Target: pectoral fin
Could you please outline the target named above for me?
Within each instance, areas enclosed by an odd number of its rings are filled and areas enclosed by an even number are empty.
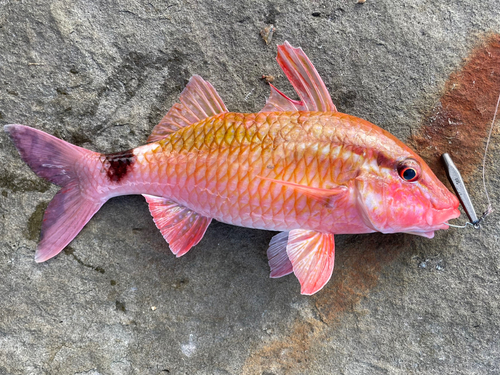
[[[273,237],[270,242],[269,247],[267,251],[268,261],[271,270],[270,277],[273,278],[278,278],[289,274],[293,272],[293,268],[292,264],[288,258],[287,251],[286,251],[288,240],[288,232],[281,232]]]
[[[165,198],[143,194],[149,205],[150,211],[156,225],[169,245],[172,252],[178,257],[182,256],[186,253],[201,240],[211,222],[211,218],[204,217],[191,210]]]
[[[286,249],[288,257],[292,265],[293,270],[301,285],[301,294],[312,295],[321,289],[329,280],[333,272],[335,251],[334,240],[334,235],[327,233],[321,233],[309,230],[298,229],[290,231],[288,237],[288,241]]]
[[[262,179],[270,181],[274,183],[280,184],[292,189],[296,190],[303,194],[316,199],[321,200],[327,199],[333,196],[345,193],[349,189],[345,186],[339,185],[328,189],[309,186],[286,181],[285,181],[258,176],[256,176]]]

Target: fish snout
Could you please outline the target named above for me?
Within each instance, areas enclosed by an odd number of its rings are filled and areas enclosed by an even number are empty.
[[[447,229],[448,227],[447,222],[452,219],[458,218],[461,214],[458,208],[460,203],[457,197],[453,194],[442,184],[438,184],[437,194],[433,194],[430,200],[431,202],[431,207],[428,211],[426,217],[426,221],[429,226],[441,229]]]
[[[439,194],[432,194],[430,198],[431,203],[434,209],[439,210],[443,210],[451,208],[459,208],[460,203],[457,197],[453,194],[443,185],[438,193]]]
[[[431,208],[427,213],[426,218],[427,224],[431,227],[439,229],[447,229],[448,227],[447,222],[452,219],[458,218],[461,214],[457,207],[447,207],[449,208],[439,209]]]

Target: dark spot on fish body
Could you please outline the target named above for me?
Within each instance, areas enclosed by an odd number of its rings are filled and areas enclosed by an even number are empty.
[[[101,160],[103,163],[104,169],[106,173],[109,180],[116,183],[120,182],[130,171],[133,166],[135,158],[131,149],[126,151],[102,155]]]

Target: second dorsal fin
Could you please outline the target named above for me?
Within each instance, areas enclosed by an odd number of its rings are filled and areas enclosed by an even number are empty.
[[[153,142],[161,140],[169,134],[178,130],[183,127],[190,125],[211,116],[228,111],[225,105],[213,86],[198,75],[193,75],[185,88],[182,92],[179,99],[180,103],[176,103],[163,118],[158,125],[156,125],[148,139],[148,142]]]
[[[271,93],[262,112],[289,111],[311,111],[336,112],[337,110],[333,103],[324,83],[313,65],[301,48],[294,48],[287,41],[282,45],[278,45],[278,51],[277,60],[280,66],[294,88],[301,101],[292,100],[271,85]]]

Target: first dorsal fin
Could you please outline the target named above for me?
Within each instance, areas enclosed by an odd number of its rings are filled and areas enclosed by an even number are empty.
[[[153,142],[161,140],[169,134],[178,130],[183,127],[190,125],[211,116],[228,111],[219,95],[211,84],[198,75],[194,75],[189,82],[181,94],[179,99],[180,103],[176,103],[163,118],[157,126],[153,129],[152,134],[148,137],[148,142]]]
[[[333,103],[324,83],[313,65],[301,48],[294,48],[287,41],[283,45],[278,45],[278,51],[277,60],[280,66],[294,88],[301,100],[300,101],[292,100],[271,85],[271,94],[261,112],[290,111],[311,111],[336,112],[337,110]]]

